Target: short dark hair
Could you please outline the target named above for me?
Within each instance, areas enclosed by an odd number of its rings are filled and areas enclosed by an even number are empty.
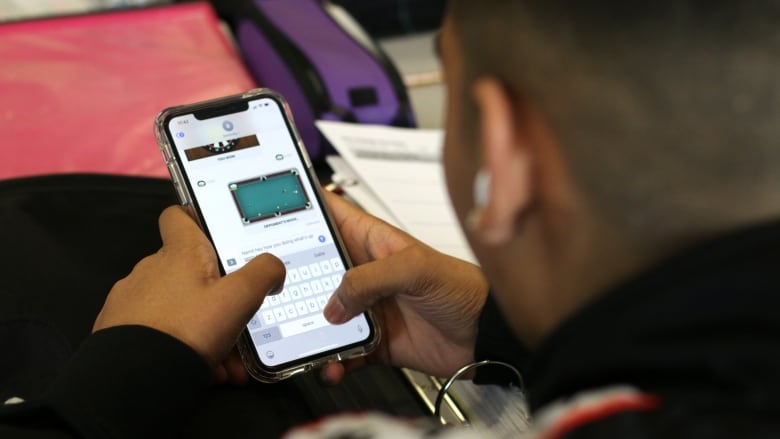
[[[597,209],[620,228],[641,233],[645,239],[707,233],[780,214],[780,2],[768,0],[735,1],[707,0],[646,1],[578,0],[566,1],[522,0],[450,0],[449,11],[464,61],[466,83],[487,74],[501,79],[510,92],[532,104],[547,118],[561,143],[576,182]]]

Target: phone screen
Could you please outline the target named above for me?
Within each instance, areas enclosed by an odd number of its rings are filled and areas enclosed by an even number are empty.
[[[364,313],[343,325],[329,325],[321,311],[347,269],[347,260],[334,236],[334,231],[323,210],[322,201],[312,182],[302,153],[298,150],[292,128],[287,122],[282,104],[271,97],[255,97],[227,110],[177,114],[164,122],[184,181],[178,184],[186,184],[204,227],[215,247],[223,271],[227,274],[240,268],[258,254],[268,252],[278,257],[286,264],[287,274],[283,292],[267,298],[247,327],[259,361],[267,367],[280,369],[306,358],[343,350],[363,343],[374,336]]]

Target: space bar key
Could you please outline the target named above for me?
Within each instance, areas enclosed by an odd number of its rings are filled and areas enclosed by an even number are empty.
[[[287,322],[279,325],[279,328],[283,337],[289,337],[316,329],[330,324],[328,322],[321,313],[317,313],[310,316],[290,322]]]

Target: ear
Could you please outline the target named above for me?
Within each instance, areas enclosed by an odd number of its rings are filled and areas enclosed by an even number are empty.
[[[490,182],[486,201],[483,206],[476,206],[480,211],[471,225],[472,232],[483,242],[490,245],[501,245],[511,239],[515,231],[515,226],[531,202],[532,196],[531,154],[521,135],[518,125],[518,110],[507,91],[497,79],[488,77],[477,80],[473,86],[473,96],[479,115],[479,134],[478,141],[483,160],[482,172],[488,173]]]

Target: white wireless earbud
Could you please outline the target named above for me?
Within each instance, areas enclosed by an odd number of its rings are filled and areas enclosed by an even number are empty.
[[[487,205],[490,196],[491,174],[484,168],[478,171],[475,177],[473,185],[473,200],[475,209],[482,209]]]

